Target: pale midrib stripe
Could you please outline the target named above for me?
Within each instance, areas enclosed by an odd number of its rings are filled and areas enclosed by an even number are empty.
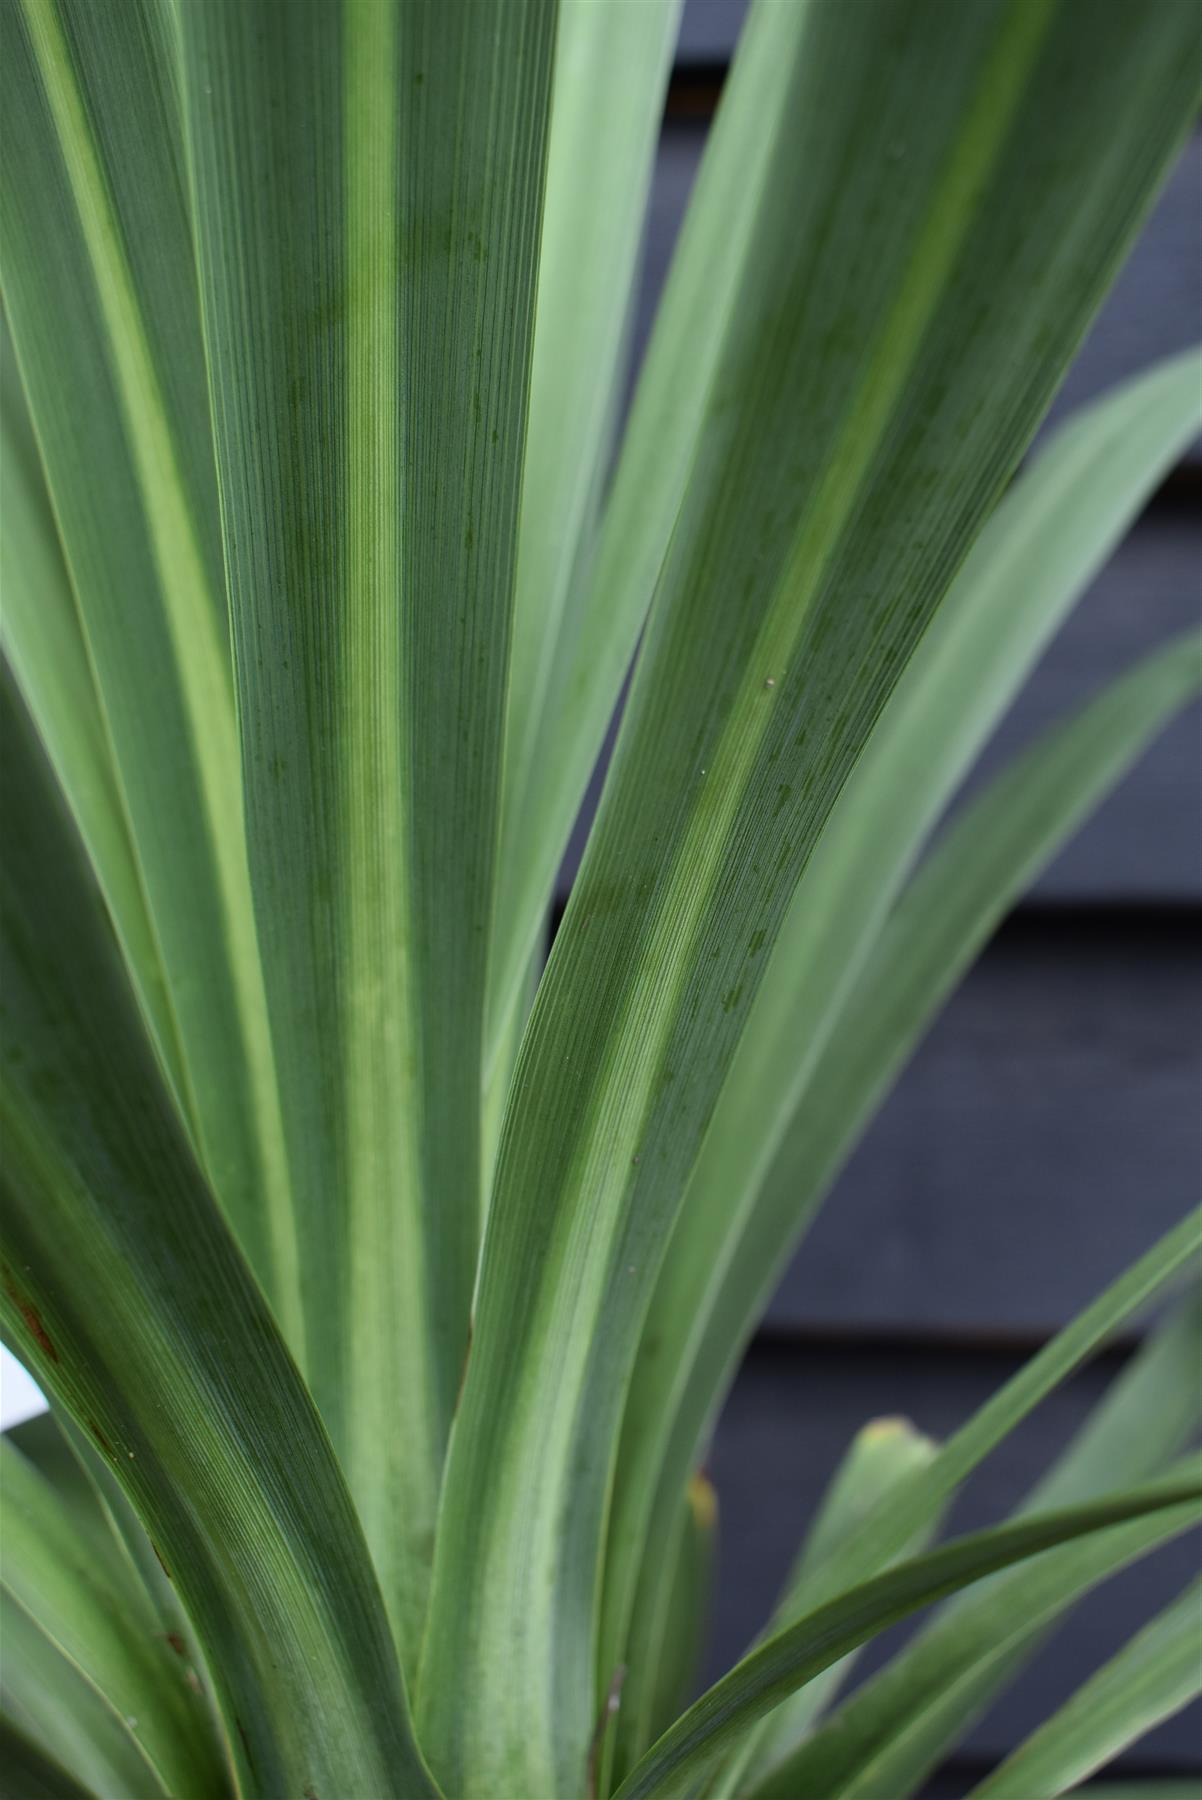
[[[345,612],[339,680],[342,738],[342,896],[350,1003],[339,1018],[345,1083],[346,1287],[341,1300],[349,1359],[341,1377],[346,1468],[380,1572],[389,1614],[404,1646],[413,1622],[403,1617],[386,1549],[400,1496],[389,1489],[392,1458],[383,1454],[381,1394],[395,1411],[399,1368],[383,1353],[404,1338],[410,1359],[424,1354],[427,1271],[421,1144],[420,1040],[415,976],[411,969],[410,808],[404,743],[405,697],[401,687],[403,599],[400,589],[401,471],[399,452],[401,405],[397,276],[400,265],[398,171],[399,22],[393,0],[351,0],[346,9],[343,74],[345,241],[348,274],[344,536]],[[407,1491],[425,1469],[432,1530],[440,1449],[435,1383],[428,1356],[404,1369]]]
[[[621,1216],[620,1196],[632,1185],[630,1168],[614,1169],[613,1142],[637,1141],[696,961],[697,948],[722,871],[728,838],[754,776],[780,688],[764,689],[769,676],[779,685],[808,627],[810,609],[829,570],[831,557],[852,518],[892,410],[911,373],[943,291],[943,280],[978,216],[973,204],[1014,117],[1027,75],[1059,0],[1035,0],[1010,16],[984,67],[975,106],[952,148],[899,291],[881,327],[823,477],[801,522],[712,760],[704,805],[696,807],[682,838],[634,981],[613,1026],[593,1087],[593,1126],[584,1137],[565,1182],[575,1193],[590,1195],[589,1218]],[[598,1109],[596,1096],[611,1096],[631,1041],[641,1043],[637,1074],[619,1107]],[[578,1371],[563,1360],[554,1372],[560,1398],[553,1410],[567,1424],[574,1413]],[[578,1317],[589,1296],[564,1290],[554,1299],[552,1311],[567,1321]],[[511,1495],[514,1514],[541,1530],[542,1509],[532,1508],[524,1485]],[[583,1342],[571,1362],[582,1369],[590,1346]],[[599,1298],[606,1275],[597,1269],[590,1282]]]
[[[639,965],[648,972],[635,984],[609,1040],[614,1049],[603,1066],[598,1085],[606,1086],[636,1021],[644,1044],[649,1043],[645,1020],[657,1017],[659,1027],[639,1062],[653,1069],[662,1061],[677,1013],[663,1003],[666,988],[681,998],[696,960],[696,943],[721,873],[727,841],[753,778],[783,680],[808,627],[810,608],[829,570],[832,555],[851,519],[880,444],[882,431],[910,375],[928,325],[941,296],[943,280],[976,217],[971,201],[1003,140],[1055,0],[1038,0],[1016,15],[991,56],[981,86],[994,102],[970,123],[946,159],[947,173],[937,190],[897,298],[883,324],[826,471],[803,518],[709,768],[705,806],[696,807],[673,861],[673,873],[657,907],[657,921]],[[622,1110],[625,1118],[638,1116],[644,1096],[640,1090]],[[603,1145],[598,1162],[605,1167],[610,1155]]]
[[[946,172],[937,189],[898,294],[883,323],[827,467],[800,524],[710,766],[705,793],[712,804],[696,807],[674,859],[673,875],[657,908],[657,924],[640,963],[649,972],[635,985],[611,1042],[618,1049],[629,1035],[629,1023],[659,1014],[659,1030],[647,1061],[653,1067],[662,1061],[677,1013],[656,1000],[666,986],[682,997],[696,959],[696,944],[721,874],[727,841],[751,785],[783,683],[808,628],[811,608],[829,571],[833,554],[853,516],[892,411],[912,372],[923,338],[943,291],[943,281],[977,216],[972,203],[1009,127],[1028,70],[1058,0],[1037,0],[1013,15],[989,59],[980,84],[981,105],[945,159]],[[667,985],[660,971],[673,970]]]
[[[191,745],[200,779],[217,884],[231,952],[228,965],[243,1040],[245,1068],[254,1099],[262,1195],[273,1262],[274,1300],[290,1342],[298,1350],[303,1341],[298,1266],[290,1203],[282,1121],[243,836],[241,762],[228,648],[221,636],[163,396],[110,195],[54,0],[24,0],[30,39],[71,186],[114,361],[126,432],[137,471]]]

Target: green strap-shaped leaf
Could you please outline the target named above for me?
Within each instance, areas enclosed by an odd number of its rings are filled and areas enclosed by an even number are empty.
[[[169,1005],[175,1028],[183,1103],[210,1178],[298,1354],[303,1357],[284,1151],[247,870],[216,488],[168,9],[156,0],[8,0],[0,10],[0,96],[6,169],[0,229],[5,302],[141,877],[167,995],[164,1002],[126,906],[117,920],[151,1019]],[[57,756],[60,672],[47,618],[27,633],[28,610],[18,604],[5,619],[15,661],[46,740]],[[93,794],[77,787],[78,763],[57,758],[90,845],[105,825]],[[102,781],[102,764],[89,763],[89,783]],[[111,859],[100,866],[111,893]],[[163,1025],[164,1061],[174,1065]]]
[[[40,1747],[35,1740],[4,1714],[0,1714],[0,1767],[3,1767],[6,1791],[11,1800],[95,1800],[88,1788],[80,1785],[70,1773]]]
[[[1008,1570],[964,1591],[965,1621],[955,1634],[942,1629],[942,1619],[923,1637],[921,1649],[892,1664],[827,1720],[818,1732],[760,1781],[739,1791],[758,1800],[790,1800],[812,1789],[797,1784],[813,1780],[813,1794],[872,1800],[882,1795],[911,1796],[921,1793],[929,1769],[968,1731],[1070,1607],[1102,1582],[1202,1522],[1197,1508],[1158,1514],[1099,1532]]]
[[[68,1512],[76,1538],[87,1544],[90,1556],[119,1581],[124,1580],[123,1560],[93,1484],[89,1480],[63,1430],[59,1414],[47,1410],[5,1430],[3,1444],[14,1447],[52,1487],[58,1503]]]
[[[44,1477],[11,1444],[0,1443],[0,1486],[3,1498],[4,1544],[4,1590],[102,1697],[118,1722],[128,1731],[143,1760],[142,1782],[152,1779],[163,1793],[202,1798],[221,1792],[226,1782],[217,1741],[198,1693],[187,1683],[184,1665],[159,1629],[159,1622],[142,1589],[131,1583],[119,1588],[95,1561],[89,1541],[77,1534],[71,1516]]]
[[[0,536],[0,581],[4,598],[0,640],[40,731],[91,857],[152,1033],[180,1106],[186,1110],[186,1076],[161,960],[89,652],[62,551],[6,322],[0,319],[0,448],[4,470],[4,529]]]
[[[919,1792],[927,1777],[1030,1659],[1070,1605],[1098,1582],[1164,1541],[1171,1527],[1152,1519],[1070,1545],[965,1594],[938,1612],[926,1628],[753,1791],[757,1800],[784,1800],[801,1792],[819,1800]],[[1025,1511],[1088,1501],[1116,1480],[1137,1481],[1157,1473],[1197,1430],[1202,1404],[1202,1305],[1196,1292],[1141,1351],[1024,1504]]]
[[[667,1800],[700,1776],[724,1747],[736,1742],[754,1721],[842,1655],[934,1599],[950,1594],[985,1576],[1073,1539],[1158,1512],[1174,1511],[1183,1523],[1202,1519],[1202,1463],[1195,1457],[1188,1466],[1155,1483],[1084,1506],[1045,1514],[961,1538],[838,1595],[753,1652],[704,1695],[659,1741],[617,1791],[618,1800]]]
[[[529,953],[547,897],[529,857],[550,841],[549,821],[526,814],[527,794],[540,781],[533,759],[547,748],[543,733],[560,712],[561,645],[573,635],[591,571],[596,525],[621,386],[623,352],[680,0],[629,0],[616,6],[592,0],[560,0],[517,566],[508,695],[497,926],[502,953],[496,957],[493,1005],[509,1008],[515,998],[507,958],[520,933]],[[614,691],[600,674],[601,701],[612,709]],[[492,1038],[503,1028],[504,1015],[492,1022]]]
[[[692,1476],[683,1494],[678,1523],[652,1603],[640,1614],[641,1636],[631,1647],[629,1661],[614,1670],[615,1702],[614,1732],[603,1744],[598,1792],[607,1793],[642,1753],[678,1715],[691,1696],[701,1663],[711,1594],[719,1512],[717,1494],[706,1477],[699,1472]]]
[[[59,1431],[69,1446],[83,1482],[88,1485],[115,1549],[123,1582],[131,1579],[144,1590],[159,1620],[161,1631],[178,1657],[203,1685],[207,1675],[195,1636],[174,1587],[163,1570],[143,1524],[97,1446],[67,1413],[55,1414]]]
[[[0,1706],[4,1717],[96,1800],[162,1800],[167,1791],[149,1764],[130,1727],[109,1705],[84,1674],[63,1655],[32,1617],[6,1593],[0,1590],[0,1630],[4,1653],[0,1663]]]
[[[574,571],[581,590],[560,621],[521,801],[507,812],[492,975],[493,1013],[500,1027],[528,956],[539,947],[558,866],[630,665],[674,526],[709,403],[713,380],[738,296],[750,269],[757,198],[769,174],[810,0],[781,3],[754,5],[722,94],[659,305],[598,537]],[[633,6],[592,5],[595,15],[633,15],[644,0]],[[611,22],[605,29],[613,34],[643,27]]]
[[[5,1436],[50,1484],[58,1501],[68,1509],[77,1536],[86,1542],[92,1560],[102,1566],[121,1592],[136,1591],[143,1609],[148,1602],[157,1622],[156,1637],[169,1645],[182,1668],[183,1677],[194,1692],[205,1692],[210,1683],[195,1635],[175,1589],[165,1573],[138,1515],[94,1442],[61,1408],[26,1420]]]
[[[250,854],[296,1196],[310,1379],[356,1498],[405,1657],[415,1660],[428,1582],[440,1469],[463,1369],[480,1229],[482,1039],[509,641],[554,33],[554,0],[444,8],[429,0],[211,0],[183,12],[183,58],[247,792]]]
[[[930,827],[1054,630],[1202,420],[1197,356],[1191,353],[1140,377],[1077,418],[1018,480],[982,534],[885,710],[799,885],[705,1139],[659,1279],[627,1404],[609,1538],[604,1646],[611,1657],[620,1653],[640,1555],[657,1567],[667,1510],[784,1258],[792,1250],[820,1196],[773,1162],[815,1076],[845,1000]],[[1010,898],[1015,874],[1030,879],[1026,861],[1019,870],[992,870]],[[1083,794],[1059,827],[1066,833],[1086,802]]]
[[[790,896],[878,713],[1026,442],[1189,118],[1195,86],[1189,7],[1108,8],[1087,34],[1072,3],[1014,0],[950,9],[936,0],[863,6],[811,5],[752,228],[753,254],[728,333],[597,825],[525,1037],[504,1135],[482,1266],[474,1340],[446,1476],[418,1711],[434,1765],[457,1792],[570,1791],[579,1786],[605,1679],[597,1660],[597,1601],[609,1482],[624,1391],[669,1230]],[[517,1616],[539,1681],[513,1681],[511,1643]],[[468,1713],[455,1703],[458,1683],[479,1697]]]
[[[644,1556],[653,1568],[674,1495],[737,1367],[741,1351],[796,1243],[853,1144],[938,1010],[994,928],[1035,875],[1139,756],[1152,736],[1202,687],[1202,637],[1188,636],[1152,654],[1016,759],[960,816],[916,875],[873,945],[755,1193],[740,1236],[726,1230],[717,1206],[728,1164],[742,1161],[723,1095],[727,1126],[720,1144],[707,1139],[688,1199],[702,1197],[695,1238],[665,1261],[629,1395],[610,1542],[608,1643],[620,1642],[620,1621],[632,1602],[631,1569]],[[702,1259],[703,1225],[718,1239],[712,1276]],[[738,1062],[736,1074],[752,1120],[757,1101]],[[671,1427],[658,1442],[652,1427],[666,1418]]]
[[[433,1791],[412,1740],[397,1662],[363,1538],[326,1436],[262,1298],[209,1192],[159,1075],[73,829],[7,673],[0,708],[0,750],[5,770],[6,851],[0,888],[0,986],[4,1009],[2,1289],[0,1311],[6,1333],[45,1390],[84,1427],[134,1504],[185,1606],[205,1655],[241,1785],[247,1794],[428,1794]]]
[[[971,1800],[1055,1800],[1202,1693],[1202,1582],[1197,1582],[1155,1618],[983,1782],[974,1787]]]
[[[905,1420],[888,1418],[871,1422],[858,1434],[834,1476],[764,1635],[769,1636],[795,1622],[809,1609],[807,1597],[831,1550],[878,1505],[891,1487],[913,1469],[927,1465],[936,1453],[936,1445]],[[810,1681],[747,1733],[739,1749],[706,1790],[707,1800],[725,1800],[746,1790],[756,1770],[769,1766],[805,1736],[853,1666],[854,1653]],[[941,1513],[935,1511],[913,1544],[905,1546],[908,1555],[926,1549],[938,1530]]]

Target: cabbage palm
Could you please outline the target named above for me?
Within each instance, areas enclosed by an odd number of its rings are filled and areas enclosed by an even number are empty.
[[[1014,1519],[931,1547],[957,1485],[1048,1392],[1196,1261],[1202,1222],[1183,1221],[940,1448],[900,1423],[869,1425],[851,1447],[762,1641],[687,1710],[713,1499],[696,1465],[758,1310],[857,1135],[946,992],[1028,881],[1201,682],[1197,636],[1164,645],[1033,746],[930,842],[957,784],[1055,628],[1200,424],[1198,359],[1173,359],[1091,406],[1022,463],[1058,383],[1188,130],[1200,86],[1191,0],[757,0],[737,51],[625,427],[615,408],[649,178],[677,19],[671,0],[3,0],[5,425],[4,1332],[50,1395],[54,1416],[6,1446],[4,1729],[14,1794],[569,1799],[590,1795],[907,1794],[1085,1590],[1199,1520],[1199,1304],[1187,1295]],[[1153,1625],[993,1780],[995,1792],[1061,1792],[1197,1687],[1181,1608]],[[583,867],[545,971],[542,950],[557,866],[632,659],[631,695]],[[836,1703],[850,1653],[885,1626],[936,1600],[948,1602],[877,1681]]]

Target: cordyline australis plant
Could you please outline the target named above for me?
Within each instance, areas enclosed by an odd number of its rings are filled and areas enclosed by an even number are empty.
[[[687,1711],[714,1504],[696,1464],[759,1307],[877,1101],[954,980],[1025,883],[1200,682],[1198,640],[1167,644],[1028,750],[925,848],[952,791],[1048,637],[1199,424],[1198,362],[1177,358],[1088,408],[1011,478],[1190,121],[1199,81],[1193,0],[756,0],[719,108],[625,430],[614,424],[641,224],[677,16],[667,0],[3,0],[5,395],[4,1322],[54,1410],[5,1445],[4,1728],[11,1795],[347,1797],[900,1796],[910,1794],[1083,1591],[1198,1520],[1199,1301],[1173,1311],[1013,1519],[930,1548],[956,1486],[1044,1396],[1197,1257],[1197,1215],[1159,1242],[941,1448],[895,1421],[855,1439],[759,1643]],[[1189,1595],[1140,1636],[980,1790],[1030,1799],[1072,1785],[1184,1699],[1199,1679]],[[635,677],[597,822],[549,964],[539,973],[553,877],[632,656]],[[839,1703],[849,1653],[888,1624],[962,1589],[879,1676]]]

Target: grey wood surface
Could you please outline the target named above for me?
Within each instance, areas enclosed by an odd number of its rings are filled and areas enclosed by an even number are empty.
[[[1152,505],[1071,615],[985,753],[965,792],[970,793],[1027,740],[1082,703],[1090,694],[1161,642],[1198,624],[1202,614],[1202,523],[1191,495],[1183,494]],[[1127,778],[1035,885],[1034,897],[1044,901],[1173,904],[1202,902],[1202,706],[1194,705],[1159,737]]]
[[[1011,921],[953,997],[840,1178],[766,1315],[774,1329],[907,1330],[945,1334],[1042,1333],[1065,1321],[1196,1202],[1202,1190],[1202,954],[1192,915],[1089,917],[1067,912]]]

